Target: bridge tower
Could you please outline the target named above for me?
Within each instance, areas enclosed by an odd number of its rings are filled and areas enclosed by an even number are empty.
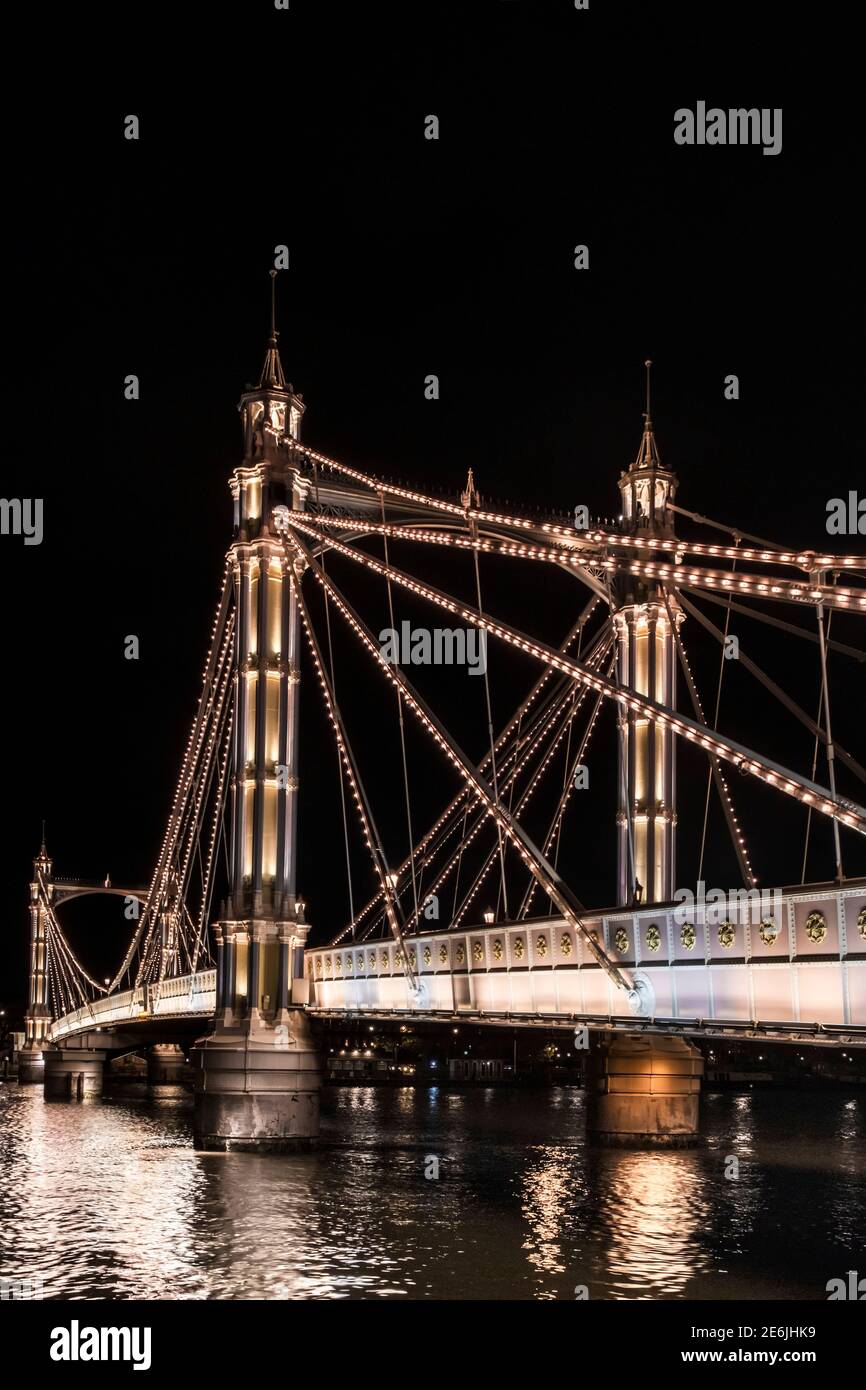
[[[674,734],[632,711],[620,710],[618,717],[620,763],[617,823],[618,873],[617,895],[619,905],[670,901],[675,890],[676,785]],[[672,707],[676,699],[676,642],[670,619],[679,625],[683,611],[669,598],[670,616],[658,584],[626,575],[615,580],[613,614],[617,640],[617,683]],[[623,531],[629,535],[674,538],[672,505],[678,484],[677,476],[661,464],[650,413],[649,368],[647,361],[647,405],[641,442],[636,459],[619,477]]]
[[[230,881],[220,920],[214,925],[217,949],[217,1009],[214,1033],[192,1050],[196,1076],[195,1130],[198,1147],[209,1149],[287,1150],[309,1142],[318,1133],[319,1065],[304,1005],[303,949],[309,929],[297,891],[298,716],[300,623],[282,542],[268,525],[272,509],[277,503],[303,510],[309,485],[296,452],[305,406],[283,374],[272,311],[271,333],[258,386],[247,388],[239,403],[243,436],[243,460],[229,481],[234,504],[234,537],[230,552],[236,604],[229,833]]]
[[[697,1142],[703,1060],[696,1046],[677,1036],[626,1033],[601,1037],[589,1057],[587,1071],[587,1133],[592,1140],[613,1145],[681,1146]],[[671,902],[675,889],[676,784],[674,735],[668,730],[631,711],[619,709],[618,904]],[[617,642],[617,683],[667,706],[675,706],[677,653],[674,627],[684,618],[680,607],[657,583],[625,575],[615,581],[612,606]],[[623,532],[630,535],[674,539],[672,506],[678,483],[677,475],[662,466],[650,415],[650,361],[646,361],[647,396],[642,439],[635,461],[620,476]]]
[[[51,1015],[47,1000],[47,962],[46,933],[47,913],[43,891],[49,900],[53,897],[52,861],[47,854],[44,833],[39,853],[34,860],[33,880],[30,885],[30,914],[31,924],[29,994],[25,1022],[25,1041],[18,1060],[18,1078],[20,1083],[40,1083],[44,1081],[45,1063],[43,1051],[48,1044]]]

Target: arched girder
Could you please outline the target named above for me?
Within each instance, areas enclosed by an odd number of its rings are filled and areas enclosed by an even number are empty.
[[[134,899],[142,903],[146,901],[149,889],[145,886],[128,887],[111,885],[75,886],[68,886],[54,879],[54,906],[56,907],[74,899],[95,895],[110,896],[118,896]]]

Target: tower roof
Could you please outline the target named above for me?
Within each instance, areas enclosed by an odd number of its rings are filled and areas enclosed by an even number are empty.
[[[286,383],[278,349],[276,333],[273,333],[269,340],[259,383],[259,388],[273,388],[281,390],[286,390]]]
[[[649,412],[644,412],[644,429],[638,453],[633,465],[635,469],[654,468],[661,468],[661,461],[654,434],[652,422]]]

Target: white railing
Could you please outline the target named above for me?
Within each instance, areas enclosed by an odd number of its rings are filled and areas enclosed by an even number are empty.
[[[135,1021],[144,1021],[155,1016],[180,1016],[214,1013],[216,1005],[216,971],[212,969],[187,976],[167,979],[162,982],[104,997],[67,1014],[52,1024],[51,1039],[55,1042],[74,1033]]]

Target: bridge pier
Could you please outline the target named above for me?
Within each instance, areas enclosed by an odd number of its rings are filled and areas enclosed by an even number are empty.
[[[187,1062],[182,1048],[175,1044],[167,1043],[159,1043],[149,1048],[147,1054],[147,1082],[149,1086],[164,1085],[181,1085],[186,1078]]]
[[[272,1023],[253,1010],[243,1019],[230,1016],[218,1023],[213,1034],[197,1043],[192,1054],[196,1075],[194,1126],[196,1148],[208,1151],[286,1152],[310,1147],[319,1132],[320,1061],[306,1012],[296,1007],[280,1010]]]
[[[44,1096],[46,1100],[79,1100],[98,1099],[102,1096],[105,1052],[82,1048],[61,1048],[50,1048],[44,1050]]]
[[[45,1076],[45,1059],[43,1049],[38,1045],[25,1044],[18,1053],[18,1084],[42,1084]]]
[[[589,1055],[587,1073],[587,1135],[592,1141],[617,1146],[685,1147],[698,1142],[700,1084],[704,1068],[703,1058],[697,1048],[681,1036],[642,1033],[614,1035],[597,1045]]]

